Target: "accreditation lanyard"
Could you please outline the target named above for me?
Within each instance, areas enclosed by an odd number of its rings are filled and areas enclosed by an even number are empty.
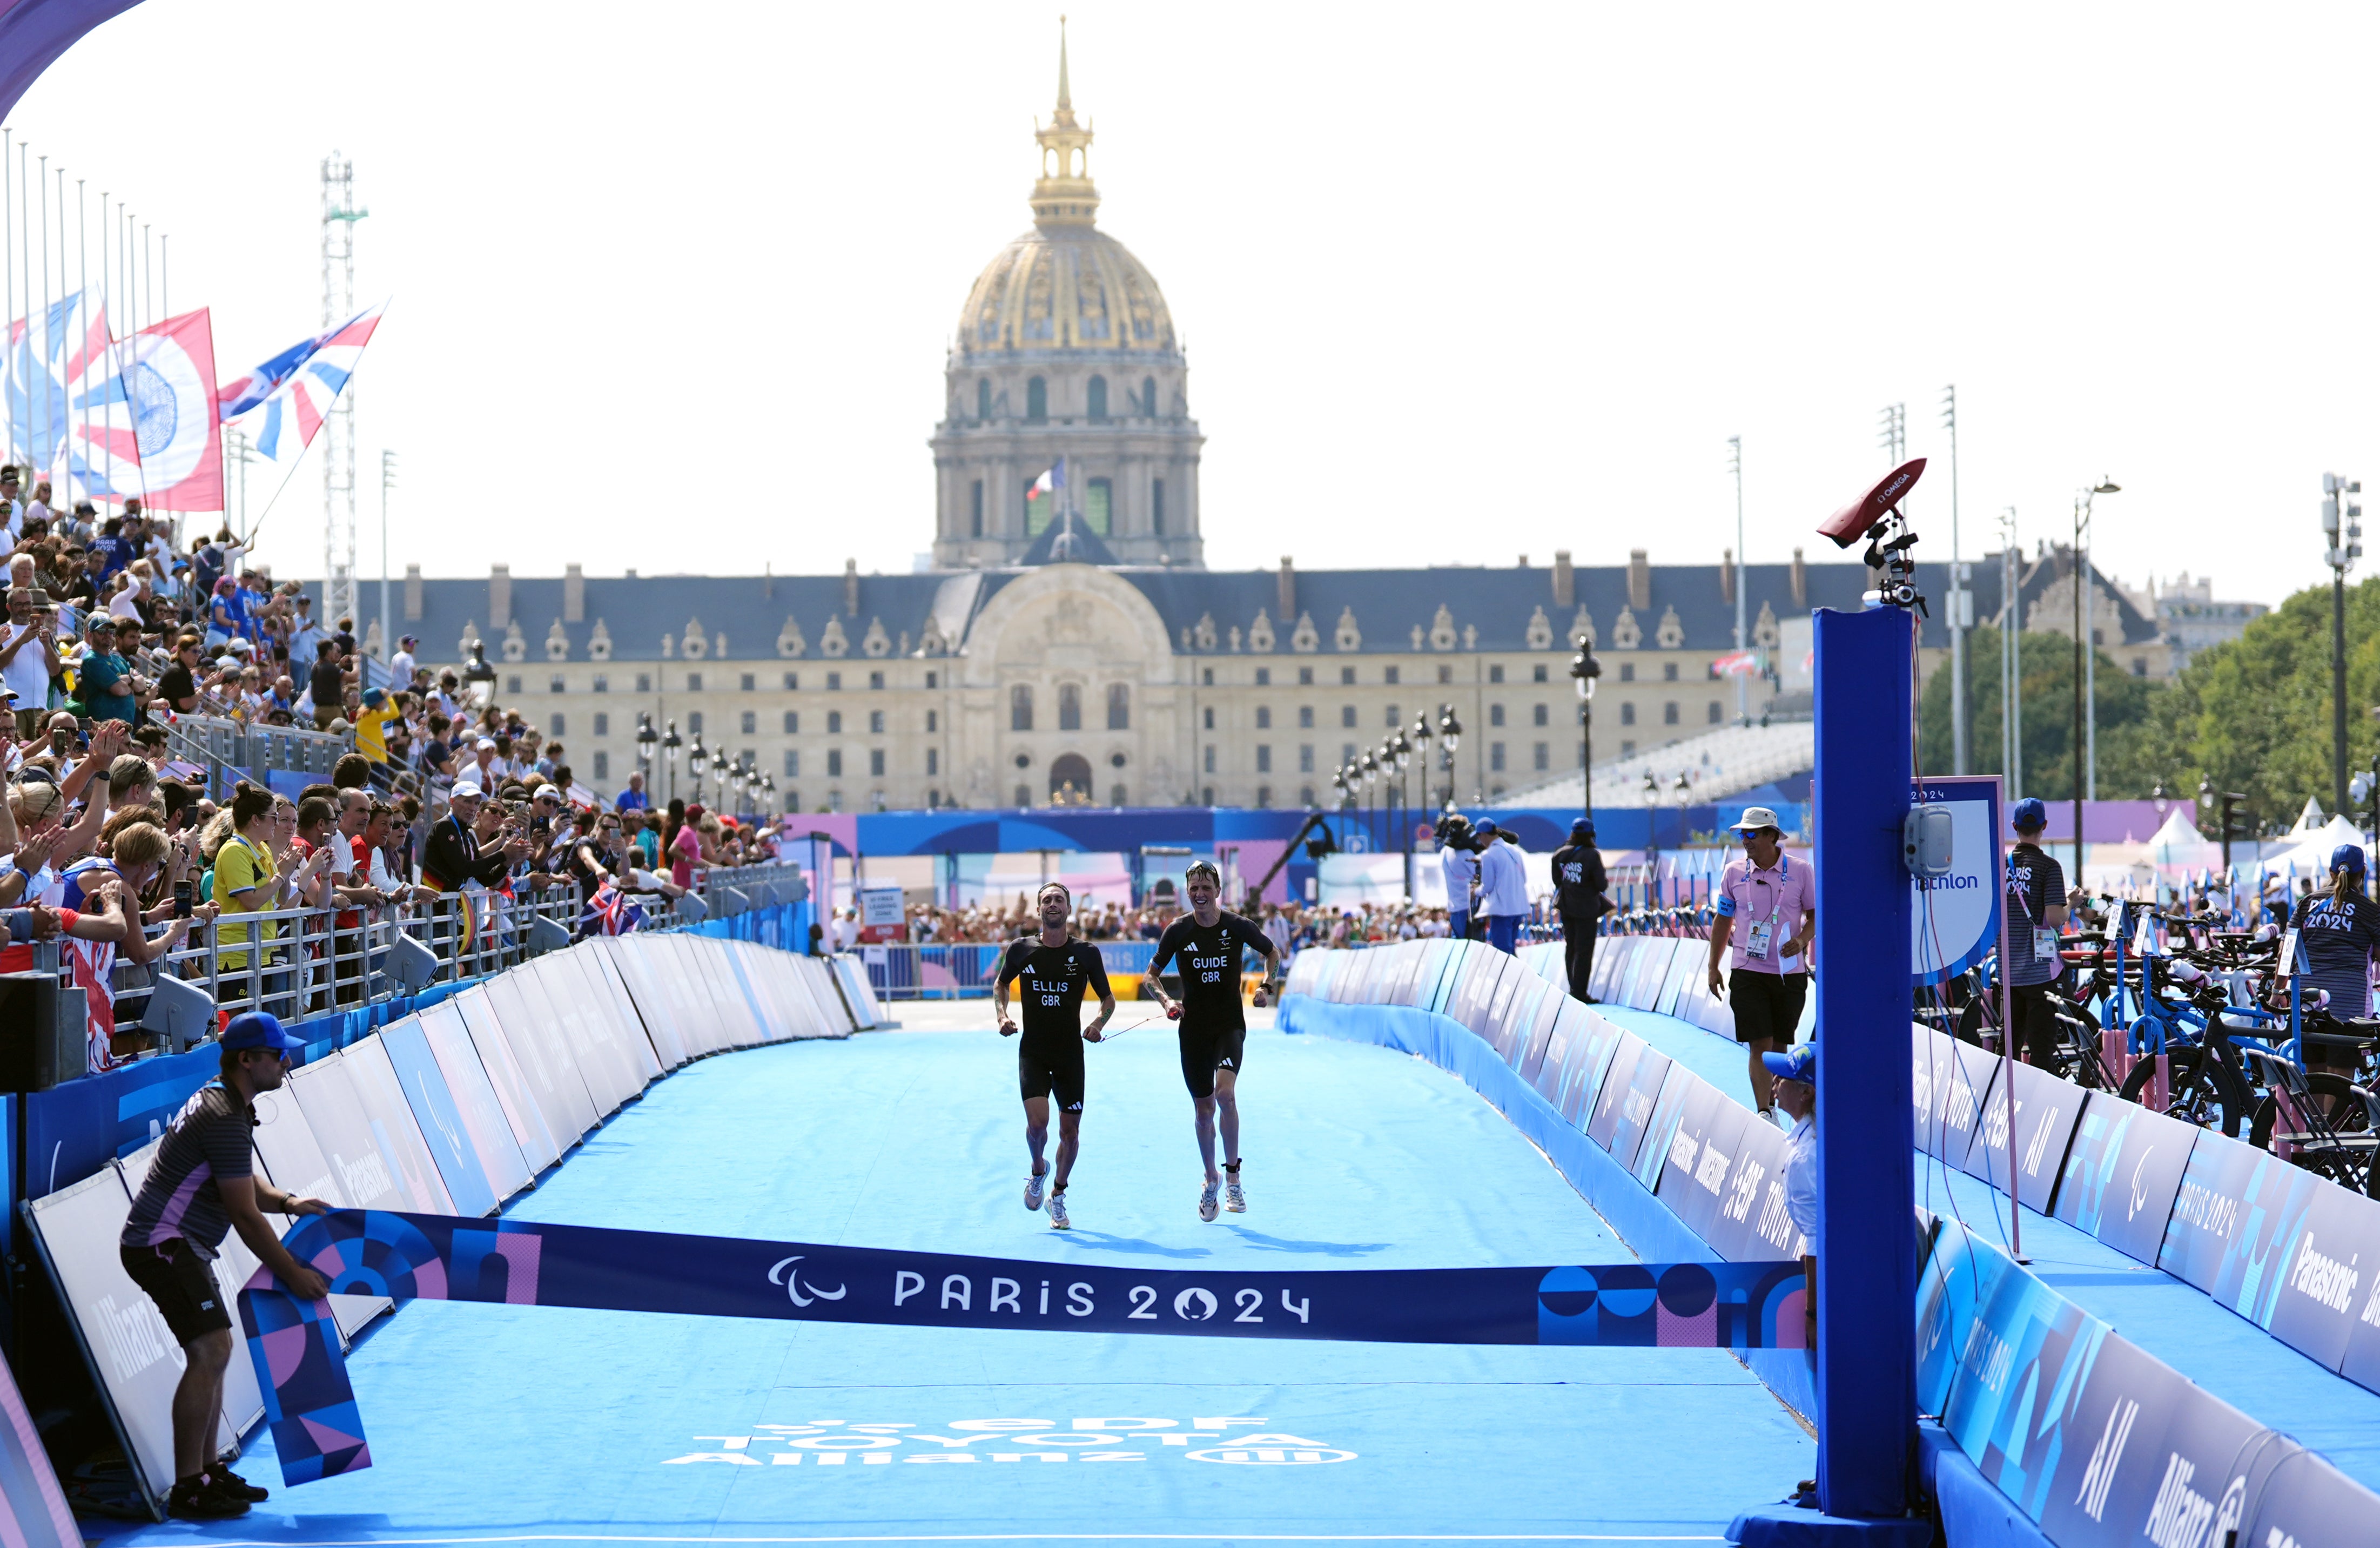
[[[2032,938],[2032,956],[2035,961],[2053,961],[2058,957],[2059,935],[2057,930],[2043,926],[2032,918],[2034,903],[2027,891],[2017,884],[2013,870],[2016,857],[2012,853],[2010,857],[2010,871],[2008,879],[2008,890],[2021,904],[2027,918]],[[2028,862],[2027,875],[2030,879],[2034,875]],[[2047,907],[2047,899],[2043,899],[2043,907]]]
[[[1790,855],[1780,855],[1774,880],[1769,880],[1756,868],[1747,868],[1746,885],[1767,888],[1771,898],[1771,906],[1766,918],[1750,924],[1744,949],[1748,960],[1766,961],[1769,959],[1776,937],[1776,921],[1783,907],[1785,881],[1790,872]]]

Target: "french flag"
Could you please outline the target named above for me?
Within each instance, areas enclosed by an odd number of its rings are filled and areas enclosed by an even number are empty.
[[[1043,473],[1029,489],[1027,498],[1029,502],[1051,494],[1065,487],[1064,458],[1061,457],[1056,464]]]

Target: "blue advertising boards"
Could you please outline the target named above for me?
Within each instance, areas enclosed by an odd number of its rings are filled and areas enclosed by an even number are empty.
[[[2095,1093],[2089,1096],[2077,1124],[2055,1201],[2055,1217],[2086,1231],[2107,1245],[2144,1264],[2156,1264],[2187,1162],[2202,1131],[2133,1103]]]

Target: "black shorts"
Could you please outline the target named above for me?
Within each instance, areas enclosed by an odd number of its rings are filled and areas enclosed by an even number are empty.
[[[1214,1094],[1217,1070],[1229,1069],[1236,1073],[1244,1068],[1245,1026],[1194,1027],[1186,1022],[1179,1030],[1182,1071],[1190,1094],[1196,1099],[1207,1099]]]
[[[120,1246],[120,1259],[128,1276],[155,1302],[175,1339],[185,1347],[206,1333],[230,1329],[229,1311],[211,1265],[181,1237],[157,1246]]]
[[[1736,1039],[1741,1043],[1772,1041],[1781,1048],[1792,1043],[1805,999],[1809,977],[1805,973],[1772,974],[1735,968],[1730,974],[1729,1000],[1734,1015]]]
[[[1021,1095],[1026,1101],[1049,1097],[1053,1094],[1060,1111],[1082,1112],[1085,1096],[1084,1043],[1079,1036],[1071,1036],[1045,1045],[1029,1045],[1020,1049],[1018,1068]]]

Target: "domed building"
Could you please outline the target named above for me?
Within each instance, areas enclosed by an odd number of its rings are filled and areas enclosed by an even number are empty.
[[[951,569],[1017,563],[1052,524],[1098,538],[1102,559],[1127,563],[1197,566],[1202,562],[1197,483],[1201,433],[1188,413],[1185,362],[1167,304],[1154,277],[1123,243],[1095,227],[1099,198],[1086,163],[1094,132],[1075,117],[1062,37],[1057,101],[1051,122],[1036,131],[1042,164],[1030,199],[1035,225],[995,255],[968,291],[946,368],[946,414],[930,442],[937,466],[938,506],[934,562]]]

